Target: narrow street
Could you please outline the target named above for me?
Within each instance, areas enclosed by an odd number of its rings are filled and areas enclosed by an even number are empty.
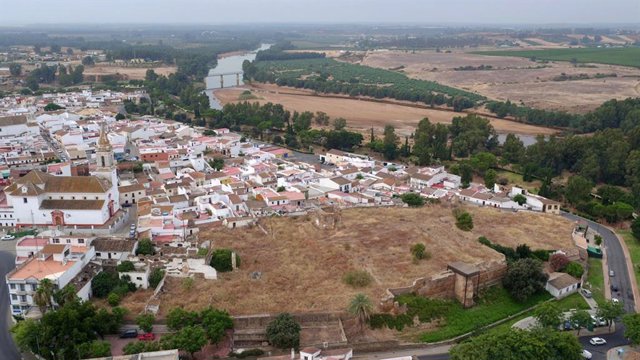
[[[0,284],[0,360],[16,360],[21,359],[21,356],[13,341],[12,337],[9,331],[12,325],[8,289],[5,281],[4,281],[6,274],[15,268],[15,254],[4,250],[9,247],[15,247],[15,241],[8,241],[4,242],[0,242],[0,276],[2,279],[2,284]]]

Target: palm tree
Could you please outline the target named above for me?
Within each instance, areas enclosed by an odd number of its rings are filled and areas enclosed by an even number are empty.
[[[36,292],[33,297],[36,304],[40,309],[43,315],[47,308],[51,308],[53,304],[52,298],[54,291],[54,286],[53,282],[49,279],[45,279],[41,280]]]
[[[360,293],[355,296],[352,300],[347,310],[352,315],[356,317],[361,328],[361,330],[364,329],[364,325],[369,319],[371,313],[373,309],[373,306],[369,298],[364,294]]]

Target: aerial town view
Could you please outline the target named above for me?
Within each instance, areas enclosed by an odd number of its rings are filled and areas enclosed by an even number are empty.
[[[475,1],[383,0],[155,0],[74,0],[5,2],[0,8],[0,360],[175,360],[250,359],[281,360],[519,360],[640,359],[640,2],[636,0]]]

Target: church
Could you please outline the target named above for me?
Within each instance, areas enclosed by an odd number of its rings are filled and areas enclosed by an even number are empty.
[[[17,227],[46,226],[101,226],[108,222],[120,208],[116,165],[111,145],[107,137],[104,123],[96,147],[96,169],[91,172],[91,176],[56,176],[37,170],[33,170],[23,177],[18,179],[4,190],[7,198],[7,205],[13,208]]]

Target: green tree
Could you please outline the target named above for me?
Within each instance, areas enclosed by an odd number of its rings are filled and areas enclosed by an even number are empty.
[[[636,345],[640,344],[640,314],[636,313],[632,314],[628,314],[623,317],[623,322],[625,326],[624,337],[628,339],[632,343],[630,344]]]
[[[465,162],[464,162],[459,165],[459,174],[461,177],[461,186],[464,188],[470,187],[469,186],[472,180],[473,175],[473,171],[471,166]]]
[[[430,165],[432,161],[434,140],[435,126],[431,124],[428,118],[423,118],[418,124],[415,131],[413,152],[417,158],[416,164],[422,166]]]
[[[602,244],[603,240],[602,236],[598,235],[595,235],[594,237],[594,241],[597,246],[600,246]]]
[[[597,310],[597,316],[606,320],[609,326],[609,332],[611,331],[611,327],[616,319],[621,316],[625,313],[622,302],[614,302],[610,300],[600,305]]]
[[[398,154],[398,149],[397,145],[398,139],[397,135],[395,133],[395,128],[390,125],[386,125],[384,129],[383,146],[383,154],[386,160],[395,160]]]
[[[73,303],[79,301],[75,287],[71,284],[68,284],[61,289],[54,292],[53,297],[54,301],[59,305],[57,306],[63,306],[68,303]]]
[[[138,245],[136,251],[136,255],[154,255],[155,253],[155,248],[151,240],[147,238],[142,238],[138,243]]]
[[[125,115],[121,114],[123,113],[118,113],[115,117],[115,119],[119,121],[120,120],[124,120],[126,118]]]
[[[543,272],[541,262],[534,259],[529,258],[525,259],[520,259],[508,265],[507,273],[503,279],[503,285],[509,292],[513,298],[520,302],[523,302],[533,295],[544,291],[548,276]]]
[[[520,194],[518,194],[513,197],[513,201],[514,201],[520,205],[521,206],[527,203],[527,199],[524,195]]]
[[[565,269],[565,272],[570,275],[576,278],[580,279],[584,273],[584,269],[582,265],[576,262],[572,262],[574,261],[568,263]]]
[[[114,292],[110,292],[107,297],[107,302],[112,306],[118,306],[121,300],[121,296],[118,294]]]
[[[165,275],[165,271],[163,269],[159,268],[154,268],[156,269],[153,269],[149,277],[149,285],[154,289],[156,288],[164,276]]]
[[[571,177],[570,176],[567,186],[565,190],[565,196],[568,201],[574,205],[584,201],[589,201],[591,191],[593,187],[593,183],[581,176],[576,175]]]
[[[152,314],[141,314],[136,317],[136,323],[140,329],[141,329],[146,333],[151,333],[153,329],[153,325],[155,320],[155,316]]]
[[[95,62],[92,56],[84,56],[82,60],[82,65],[87,66],[91,66],[95,65]]]
[[[352,299],[347,310],[350,314],[356,318],[361,329],[363,329],[365,324],[367,323],[373,310],[373,306],[369,298],[365,294],[359,293]]]
[[[223,272],[228,272],[233,270],[232,256],[234,252],[230,249],[217,249],[213,252],[210,264],[216,271]],[[240,258],[236,253],[236,266],[239,267],[240,265]]]
[[[516,135],[512,134],[508,134],[505,140],[505,142],[502,148],[502,157],[508,162],[512,164],[517,164],[521,163],[524,157],[525,153],[525,148],[524,144]]]
[[[340,117],[333,119],[333,126],[334,130],[339,131],[343,130],[346,128],[347,124],[347,120],[341,117]]]
[[[111,346],[110,342],[106,341],[96,341],[98,340],[88,343],[84,343],[79,345],[77,350],[80,357],[85,358],[90,358],[107,357],[111,356]]]
[[[485,186],[490,189],[494,189],[493,188],[496,182],[497,174],[495,170],[491,169],[490,169],[485,172],[484,178]]]
[[[49,279],[46,278],[41,280],[39,284],[33,299],[36,304],[40,309],[43,314],[49,309],[53,308],[53,298],[55,286],[53,282]]]
[[[65,108],[61,106],[54,103],[49,103],[44,107],[44,111],[54,111],[62,109],[64,109]]]
[[[577,360],[581,359],[582,346],[574,335],[566,332],[540,328],[531,330],[513,329],[487,332],[478,336],[473,337],[451,348],[450,353],[451,360],[491,360],[495,359],[506,360],[537,360],[541,359],[558,360]]]
[[[577,310],[572,312],[570,319],[571,323],[576,327],[578,331],[577,335],[579,336],[580,334],[581,329],[586,328],[588,327],[591,322],[591,315],[585,310]]]
[[[169,329],[176,331],[182,329],[183,327],[196,325],[198,320],[198,313],[192,312],[187,311],[182,308],[174,308],[167,314],[166,323]]]
[[[551,302],[545,302],[537,307],[534,312],[534,316],[540,326],[549,328],[553,329],[557,329],[562,323],[564,318],[562,310],[558,306]]]
[[[276,348],[285,349],[293,348],[297,349],[299,346],[301,328],[297,321],[293,317],[293,316],[287,313],[281,313],[272,321],[268,325],[266,330],[267,338],[270,344]]]
[[[188,352],[193,359],[193,353],[200,351],[207,343],[207,336],[205,330],[200,326],[186,326],[178,331],[172,338],[174,346],[181,350]]]
[[[223,169],[225,164],[224,161],[224,159],[219,157],[215,157],[214,159],[209,160],[209,164],[214,170],[219,171]]]
[[[462,211],[456,214],[455,215],[456,221],[456,225],[460,230],[467,231],[471,231],[473,228],[473,220],[471,214],[465,211]]]
[[[15,63],[10,63],[9,66],[10,74],[15,77],[17,77],[21,75],[22,73],[22,68],[21,64]]]
[[[410,192],[401,195],[401,200],[405,203],[411,207],[419,207],[424,205],[424,198],[420,195],[416,193]]]
[[[134,265],[131,261],[127,260],[125,260],[116,266],[116,270],[119,272],[130,272],[135,270],[135,266]]]
[[[638,240],[640,240],[640,217],[637,217],[639,218],[634,219],[631,225],[631,228],[633,236]]]
[[[200,318],[204,329],[208,338],[213,344],[217,344],[224,339],[227,330],[233,329],[233,321],[228,312],[209,307],[200,313]]]

